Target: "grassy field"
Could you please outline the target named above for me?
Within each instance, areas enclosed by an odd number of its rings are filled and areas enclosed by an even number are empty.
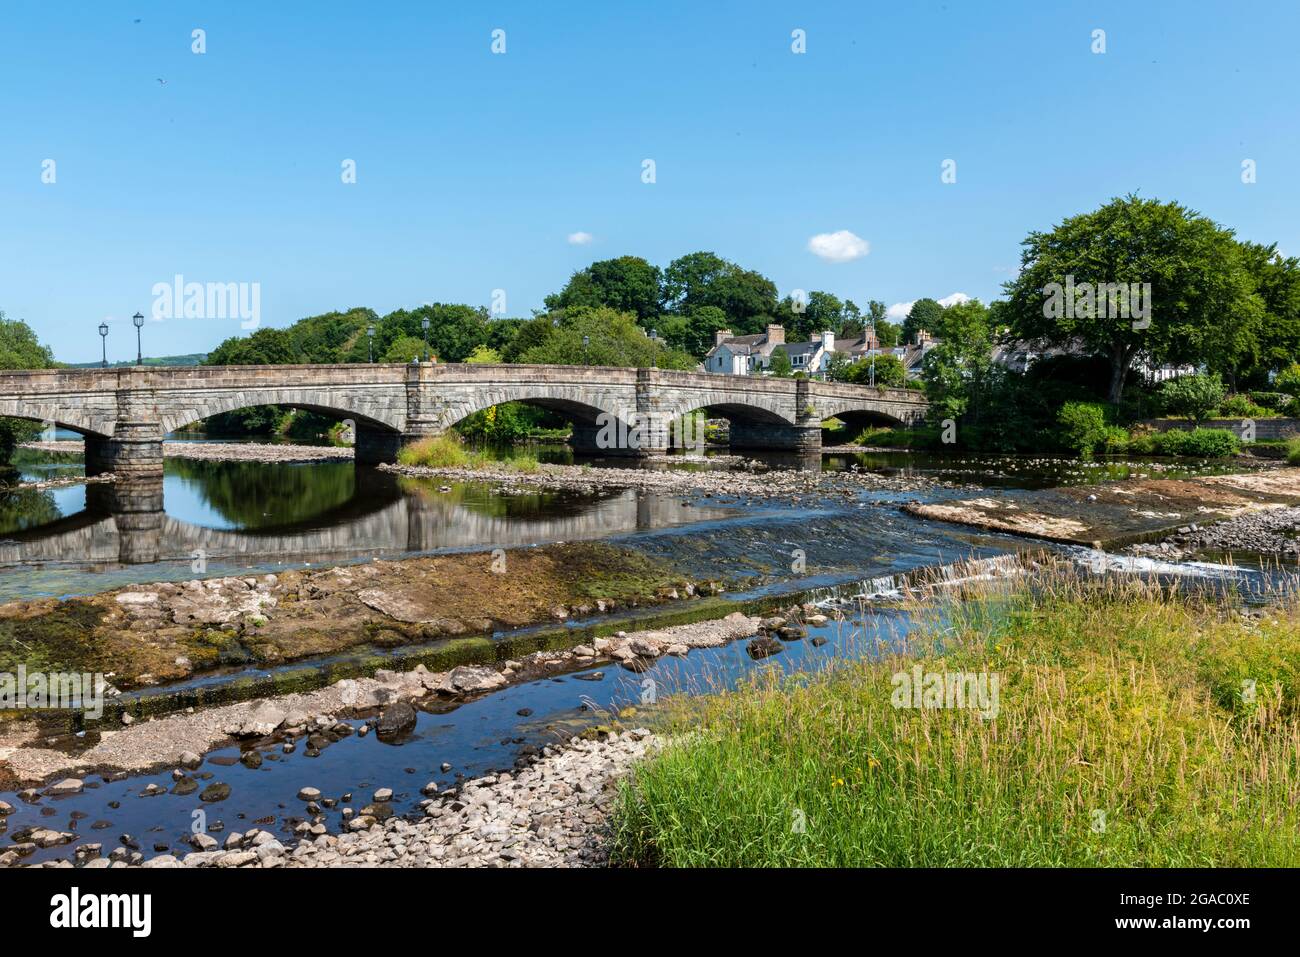
[[[1134,582],[1091,585],[1055,575],[1015,590],[933,605],[905,653],[891,651],[870,661],[842,661],[816,674],[781,676],[766,668],[734,692],[671,703],[667,711],[676,742],[625,782],[614,819],[613,857],[616,864],[646,866],[1300,866],[1300,616],[1300,603],[1287,598],[1258,618]],[[898,679],[919,663],[924,671],[998,676],[996,717],[961,708],[895,707]]]

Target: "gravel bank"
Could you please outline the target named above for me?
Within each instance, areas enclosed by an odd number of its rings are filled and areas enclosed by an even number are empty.
[[[1136,544],[1124,550],[1127,554],[1176,560],[1191,557],[1202,552],[1255,553],[1293,556],[1300,555],[1300,507],[1284,507],[1249,513],[1227,521],[1206,527],[1195,525],[1184,526],[1161,542]]]
[[[682,655],[694,648],[718,647],[756,633],[761,620],[737,612],[720,619],[617,635],[565,650],[541,651],[491,667],[465,664],[444,672],[430,672],[421,665],[408,672],[378,671],[373,678],[346,679],[322,689],[153,718],[101,733],[98,743],[76,754],[46,746],[33,722],[17,722],[0,727],[0,762],[20,781],[33,783],[71,774],[106,769],[133,772],[181,765],[185,753],[202,754],[232,739],[292,741],[335,728],[342,714],[362,714],[403,702],[465,699],[516,684],[607,661],[638,673],[647,661],[665,654]]]
[[[353,457],[353,449],[344,447],[314,446],[287,444],[165,441],[163,445],[164,457],[223,461],[280,462],[351,461]],[[22,448],[38,451],[68,454],[84,454],[84,443],[73,440],[24,443]]]
[[[612,468],[542,464],[534,471],[525,473],[503,466],[473,469],[461,468],[431,468],[381,464],[379,468],[408,476],[463,481],[489,482],[503,489],[564,489],[590,493],[603,488],[622,487],[672,494],[698,494],[730,498],[767,498],[835,494],[853,498],[863,491],[915,491],[934,488],[956,488],[962,486],[921,476],[880,475],[872,472],[851,470],[830,472],[767,468],[760,463],[751,463],[744,471],[706,468]]]

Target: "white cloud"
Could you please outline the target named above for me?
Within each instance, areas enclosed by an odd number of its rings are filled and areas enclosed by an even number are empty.
[[[886,318],[892,322],[899,323],[906,319],[916,300],[912,301],[896,303],[887,307],[886,312]],[[971,297],[961,292],[955,292],[936,301],[945,308],[957,304],[969,301]]]
[[[891,305],[886,309],[886,317],[889,321],[897,323],[904,321],[914,304],[914,300],[909,302],[902,302]]]
[[[568,235],[567,242],[572,245],[587,245],[591,243],[594,238],[592,234],[582,231],[578,231]]]
[[[842,230],[836,232],[818,234],[811,237],[807,245],[808,250],[824,260],[835,263],[846,262],[866,256],[870,251],[870,244],[850,231]]]

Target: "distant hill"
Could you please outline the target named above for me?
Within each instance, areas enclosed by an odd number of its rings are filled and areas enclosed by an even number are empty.
[[[146,357],[143,361],[144,366],[191,366],[200,365],[206,357],[206,352],[186,355],[157,357]],[[93,368],[102,366],[100,361],[73,363],[62,364],[69,368]],[[129,367],[135,365],[134,361],[129,360],[108,363],[110,368]]]

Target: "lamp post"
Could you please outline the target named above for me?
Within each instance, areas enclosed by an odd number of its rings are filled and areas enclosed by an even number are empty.
[[[132,318],[133,323],[137,330],[137,365],[143,365],[142,360],[141,329],[144,323],[144,318],[141,313],[137,312]]]
[[[658,343],[657,330],[653,328],[649,332],[649,337],[652,342],[653,349],[652,356],[652,367],[657,368],[657,347]]]
[[[582,338],[584,357],[584,365],[589,363],[588,351],[589,343],[589,336],[585,334]]]
[[[429,317],[425,316],[421,319],[422,336],[424,341],[424,360],[427,364],[429,360],[429,350],[428,333],[430,322]]]
[[[106,351],[106,337],[109,331],[106,323],[101,322],[98,329],[102,342],[102,368],[107,368]]]
[[[372,324],[367,327],[369,362],[373,364],[374,362],[373,347],[373,339],[375,331],[375,326]]]
[[[869,386],[875,387],[875,357],[877,342],[874,321],[874,316],[870,328],[870,342],[872,347],[870,355]]]

